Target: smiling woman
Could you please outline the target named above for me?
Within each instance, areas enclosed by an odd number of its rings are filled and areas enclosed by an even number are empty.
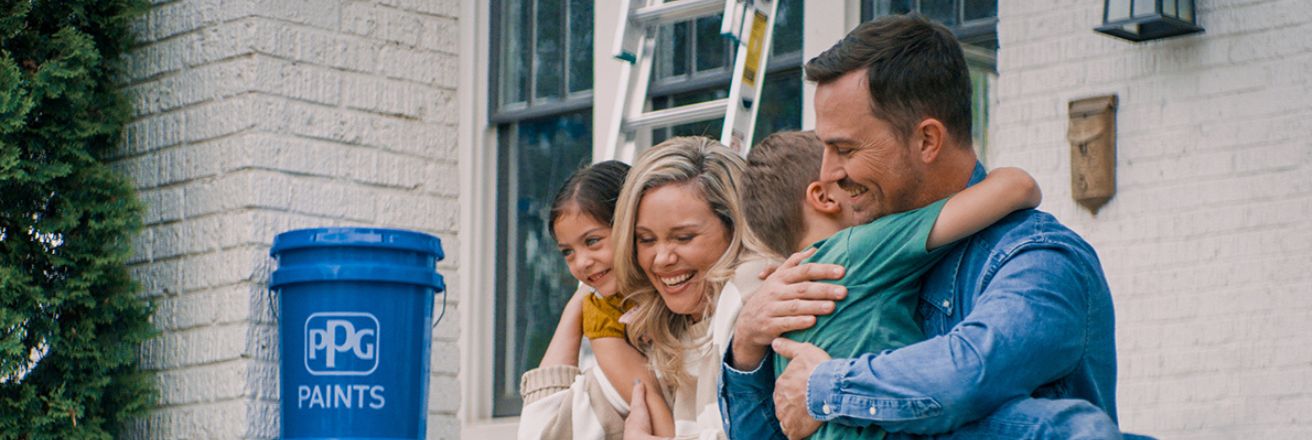
[[[722,430],[714,391],[723,349],[712,344],[711,328],[724,316],[734,315],[741,304],[736,287],[728,288],[742,262],[758,254],[763,247],[747,228],[741,203],[740,186],[745,163],[743,159],[721,144],[704,137],[676,137],[650,149],[637,160],[618,199],[614,231],[616,261],[613,268],[621,291],[636,303],[633,320],[629,327],[630,337],[646,353],[669,398],[678,435],[715,436]],[[723,300],[732,289],[733,299]]]

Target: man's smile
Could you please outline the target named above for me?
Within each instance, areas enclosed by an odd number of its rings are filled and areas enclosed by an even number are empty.
[[[843,178],[837,182],[838,186],[843,190],[848,193],[849,196],[854,199],[869,191],[866,186],[858,184],[847,178]]]

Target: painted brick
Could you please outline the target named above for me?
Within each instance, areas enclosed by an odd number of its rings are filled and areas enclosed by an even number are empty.
[[[154,324],[164,331],[180,331],[200,327],[243,322],[248,318],[249,308],[243,306],[250,294],[248,285],[234,285],[173,296],[164,296],[155,300],[156,312],[153,316]]]
[[[432,376],[430,379],[430,390],[428,398],[429,413],[454,415],[460,406],[460,399],[458,393],[444,393],[443,390],[459,390],[459,384],[454,376]]]
[[[457,84],[457,78],[456,71],[458,58],[449,54],[416,50],[393,45],[388,45],[383,47],[382,51],[379,55],[380,69],[383,74],[391,78],[405,79],[423,84],[443,87],[454,88]]]
[[[257,66],[256,77],[253,85],[255,90],[283,97],[334,106],[339,103],[342,92],[342,74],[338,70],[261,56],[256,58],[257,62],[253,63]]]
[[[452,54],[456,54],[459,47],[459,27],[458,22],[455,18],[441,17],[423,18],[423,31],[419,46],[427,49]]]
[[[430,412],[428,420],[427,433],[427,438],[437,440],[452,440],[460,438],[460,424],[458,418],[453,415]]]
[[[242,324],[225,325],[205,327],[183,331],[163,334],[147,342],[142,348],[142,367],[146,369],[172,369],[189,366],[201,365],[240,359],[244,352],[243,344],[246,326]]]
[[[244,360],[233,360],[219,363],[166,371],[157,374],[157,380],[160,385],[159,405],[172,406],[234,399],[243,396],[243,386],[246,381],[244,364],[249,362]]]
[[[343,15],[343,2],[337,1],[302,0],[248,0],[254,13],[262,17],[267,17],[328,30],[336,30]]]
[[[434,15],[453,18],[458,16],[460,0],[380,0],[379,3],[384,5],[391,6],[407,11],[416,12],[426,15]]]
[[[188,438],[240,438],[246,430],[245,426],[248,422],[246,407],[241,401],[229,400],[228,401],[164,408],[153,411],[131,429],[129,437],[153,440],[162,440]]]
[[[1120,421],[1124,430],[1166,438],[1297,438],[1312,431],[1305,409],[1312,397],[1312,352],[1298,344],[1307,330],[1312,302],[1305,293],[1312,287],[1312,229],[1305,220],[1312,212],[1312,152],[1306,141],[1312,130],[1305,122],[1312,113],[1312,89],[1305,73],[1312,64],[1312,46],[1305,37],[1312,6],[1298,1],[1205,1],[1198,16],[1208,31],[1202,35],[1132,45],[1089,32],[1088,17],[1100,7],[1094,4],[1048,6],[1016,1],[1001,3],[998,102],[990,115],[989,165],[1016,165],[1030,170],[1045,190],[1044,208],[1086,237],[1099,252],[1117,305]],[[1070,201],[1065,105],[1071,98],[1118,93],[1118,194],[1095,216]],[[1068,69],[1085,71],[1083,76],[1068,74]]]
[[[456,63],[457,1],[388,1],[379,3],[242,0],[180,0],[153,3],[150,13],[134,24],[143,43],[126,56],[127,68],[121,80],[137,114],[125,130],[114,168],[131,176],[146,206],[144,230],[134,240],[131,273],[158,307],[153,319],[164,334],[141,348],[142,363],[159,377],[164,394],[160,406],[128,429],[130,438],[276,438],[278,434],[278,343],[273,298],[266,286],[274,264],[267,253],[274,234],[296,228],[353,225],[404,227],[442,234],[449,258],[438,267],[457,286],[458,224]],[[456,302],[451,300],[446,317],[434,331],[435,348],[446,355],[435,363],[432,395],[457,395],[459,321]],[[458,437],[457,401],[433,407],[429,427],[437,439]]]
[[[380,61],[379,54],[386,44],[385,42],[313,28],[289,24],[284,22],[262,19],[257,21],[254,27],[253,46],[257,52],[285,59],[359,72],[375,72]]]

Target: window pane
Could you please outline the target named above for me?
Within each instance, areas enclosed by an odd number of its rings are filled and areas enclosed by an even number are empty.
[[[1130,16],[1130,0],[1111,0],[1106,3],[1105,12],[1107,21],[1116,21],[1129,18]]]
[[[922,1],[920,5],[920,12],[928,18],[949,27],[955,26],[958,22],[957,17],[957,13],[958,1],[946,0],[933,0],[929,1]]]
[[[782,0],[778,7],[772,42],[771,55],[773,56],[791,52],[800,51],[802,47],[803,15],[803,0]]]
[[[863,2],[862,21],[868,21],[881,16],[889,15],[904,14],[912,11],[912,6],[913,0],[870,0]]]
[[[569,70],[569,92],[577,92],[591,89],[593,82],[593,38],[594,2],[590,0],[570,0],[569,7]]]
[[[499,92],[501,105],[526,102],[529,77],[529,67],[531,58],[529,33],[530,25],[529,4],[532,0],[503,0],[504,8],[496,8],[502,15],[500,20],[501,28],[499,35],[500,50],[499,67],[501,74]]]
[[[980,19],[992,18],[997,16],[997,0],[965,0],[963,13],[965,21]]]
[[[696,33],[695,37],[696,51],[696,71],[700,72],[722,68],[733,65],[729,58],[730,40],[721,36],[720,31],[722,20],[722,13],[714,16],[700,18],[696,20]]]
[[[776,132],[788,130],[797,130],[801,128],[802,94],[802,69],[790,69],[783,71],[767,74],[765,83],[760,102],[761,107],[758,113],[752,141],[752,146],[760,142],[764,137]]]
[[[544,98],[561,97],[563,90],[563,78],[564,42],[562,30],[564,26],[562,0],[538,0],[535,25],[537,35],[534,41],[536,49],[533,61],[534,70],[535,98]]]
[[[494,384],[496,395],[493,411],[495,416],[515,415],[520,411],[519,379],[523,372],[537,366],[551,338],[560,313],[576,285],[548,232],[548,220],[551,201],[559,187],[572,172],[591,162],[591,112],[585,111],[502,126],[499,137],[498,192],[498,254],[496,343]]]
[[[1133,2],[1134,16],[1138,17],[1139,16],[1148,15],[1154,13],[1154,9],[1156,8],[1156,2],[1152,0],[1139,0]]]
[[[661,79],[688,74],[689,66],[689,35],[691,26],[689,22],[681,22],[663,26],[658,32],[658,37],[655,50],[656,56],[654,65],[656,70],[655,79]]]

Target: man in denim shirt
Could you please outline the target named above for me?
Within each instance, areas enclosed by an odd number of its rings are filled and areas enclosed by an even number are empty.
[[[818,347],[777,338],[783,332],[812,326],[815,315],[829,313],[846,292],[839,286],[815,281],[841,278],[841,267],[814,264],[798,265],[802,254],[789,259],[749,298],[740,313],[720,384],[721,409],[730,438],[755,439],[808,436],[823,422],[863,426],[877,424],[896,438],[914,435],[961,438],[1120,438],[1116,427],[1114,321],[1110,294],[1096,254],[1085,241],[1044,212],[1025,210],[1009,216],[959,245],[925,276],[919,313],[926,341],[880,353],[870,353],[854,359],[831,359]],[[970,145],[970,81],[960,46],[947,29],[914,16],[893,16],[862,24],[837,45],[806,64],[806,77],[816,82],[816,132],[826,145],[821,180],[837,183],[852,199],[844,201],[862,222],[925,205],[984,179],[985,173]],[[764,362],[776,354],[793,360],[777,380]]]

